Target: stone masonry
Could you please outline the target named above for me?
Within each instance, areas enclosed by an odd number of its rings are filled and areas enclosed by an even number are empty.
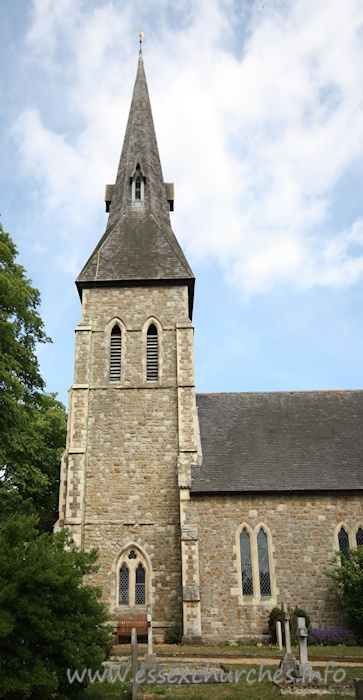
[[[195,396],[193,362],[193,329],[188,317],[187,288],[180,286],[85,290],[83,294],[82,319],[76,331],[75,381],[70,391],[67,447],[63,462],[60,501],[60,526],[70,526],[76,543],[88,549],[96,546],[99,550],[100,571],[92,577],[92,582],[102,586],[104,599],[109,602],[111,619],[128,613],[118,608],[116,584],[117,562],[121,552],[131,543],[137,545],[150,562],[150,602],[153,608],[154,628],[162,628],[176,622],[181,623],[182,607],[182,589],[180,517],[178,477],[183,488],[190,479],[190,464],[195,458]],[[145,326],[152,318],[159,327],[160,379],[156,382],[146,382],[146,345]],[[109,337],[115,319],[120,319],[124,330],[122,380],[118,382],[109,382]]]
[[[361,497],[356,494],[281,494],[210,496],[194,496],[185,508],[185,516],[191,522],[198,523],[200,570],[202,636],[204,640],[218,641],[257,637],[268,631],[268,613],[276,604],[280,606],[282,602],[305,609],[311,617],[312,624],[325,628],[342,625],[344,621],[337,598],[331,589],[331,582],[323,573],[328,568],[333,554],[338,548],[336,534],[338,525],[343,522],[352,533],[362,517]],[[272,597],[258,601],[247,598],[243,600],[237,552],[238,545],[237,532],[243,521],[253,528],[262,523],[270,530],[272,546],[271,560]]]
[[[61,467],[58,529],[68,526],[79,548],[98,548],[100,569],[89,580],[101,587],[110,611],[110,621],[145,616],[150,604],[156,635],[170,625],[183,623],[184,640],[220,641],[256,637],[267,631],[268,612],[283,601],[306,609],[314,624],[324,628],[344,622],[325,571],[338,544],[338,530],[344,525],[343,536],[350,546],[363,539],[362,489],[363,419],[363,392],[292,392],[195,394],[192,319],[195,277],[172,230],[173,188],[164,184],[140,45],[137,73],[126,131],[115,184],[107,187],[106,203],[109,216],[105,231],[75,282],[82,301],[82,316],[76,331],[74,382],[70,390],[67,441]],[[110,349],[114,355],[110,380]],[[149,376],[147,380],[147,353],[149,352]]]

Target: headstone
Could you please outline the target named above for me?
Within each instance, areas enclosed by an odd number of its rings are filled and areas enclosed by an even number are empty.
[[[311,676],[312,668],[308,661],[307,643],[308,631],[306,627],[306,621],[304,617],[297,617],[298,633],[299,654],[300,660],[300,674],[305,680]]]
[[[152,653],[154,654],[145,654],[141,667],[145,672],[146,673],[152,670],[154,671],[158,671],[160,667],[160,663],[156,654]]]
[[[136,629],[132,627],[131,636],[131,662],[132,684],[132,700],[137,700],[137,696],[138,686],[136,679],[138,668],[137,645],[137,636]]]
[[[278,621],[276,621],[276,633],[277,643],[280,651],[281,650],[283,649],[282,634],[282,630],[281,623],[278,619]]]
[[[157,656],[153,652],[152,629],[152,619],[151,606],[148,606],[147,609],[148,636],[148,647],[147,654],[145,654],[144,659],[142,663],[142,668],[146,673],[151,670],[158,670],[160,666]]]
[[[283,657],[280,663],[280,667],[284,675],[290,677],[299,677],[299,672],[298,663],[292,653],[291,646],[290,626],[289,617],[289,612],[286,604],[283,602],[282,607],[284,621],[285,641],[285,652]]]
[[[282,604],[283,617],[284,621],[285,641],[285,649],[286,653],[290,653],[291,655],[291,647],[290,624],[290,618],[288,609],[286,603]]]
[[[147,614],[148,634],[148,655],[152,655],[153,651],[152,644],[152,621],[151,606],[148,606],[147,610]]]

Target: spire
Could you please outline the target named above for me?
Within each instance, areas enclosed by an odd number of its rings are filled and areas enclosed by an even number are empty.
[[[81,296],[83,287],[130,285],[139,283],[178,284],[187,284],[189,288],[190,314],[192,310],[194,283],[194,276],[172,230],[170,221],[171,195],[172,186],[164,183],[145,74],[140,33],[140,46],[137,71],[129,115],[115,185],[106,187],[106,198],[109,209],[109,217],[106,232],[80,274],[76,282]]]

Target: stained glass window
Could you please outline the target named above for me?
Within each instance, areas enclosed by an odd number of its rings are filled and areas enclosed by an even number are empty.
[[[241,569],[242,571],[242,589],[243,595],[253,595],[252,563],[251,557],[250,536],[245,527],[243,529],[240,536]]]
[[[338,537],[339,549],[341,553],[341,563],[344,564],[344,560],[350,556],[349,551],[349,537],[347,532],[343,526],[342,526],[338,534]]]
[[[135,576],[135,605],[141,605],[145,604],[145,569],[141,563],[139,563],[136,569]]]
[[[271,596],[271,587],[269,563],[268,543],[268,539],[265,532],[262,527],[258,532],[257,541],[258,558],[259,570],[260,596]]]
[[[119,605],[128,605],[129,601],[129,570],[126,564],[124,562],[120,570],[119,583]]]

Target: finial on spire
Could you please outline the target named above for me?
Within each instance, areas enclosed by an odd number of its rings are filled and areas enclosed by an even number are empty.
[[[144,32],[139,26],[138,28],[139,38],[140,47],[139,51],[141,55],[142,52],[142,41],[144,37]]]

